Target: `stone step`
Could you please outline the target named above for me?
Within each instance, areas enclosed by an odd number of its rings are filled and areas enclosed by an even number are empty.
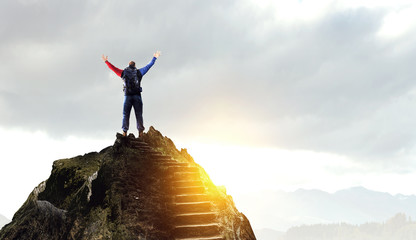
[[[172,167],[172,170],[176,172],[199,172],[199,169],[196,167],[184,166],[182,167]]]
[[[154,151],[150,154],[153,156],[168,156],[166,155],[165,155],[162,153],[158,151],[152,150]]]
[[[159,165],[163,165],[163,166],[168,168],[172,166],[174,166],[177,164],[175,163],[165,162],[159,161],[155,163],[158,163]],[[169,171],[169,172],[172,176],[173,173]]]
[[[175,216],[175,223],[179,225],[201,224],[204,223],[214,223],[216,220],[216,214],[213,212],[208,212],[204,213],[195,213],[179,214]]]
[[[175,240],[224,240],[224,238],[223,237],[218,235],[219,236],[207,237],[203,237],[193,238],[195,237],[187,238],[175,238]]]
[[[171,163],[167,163],[167,165],[175,167],[176,166],[182,166],[182,167],[190,165],[187,163],[179,162],[175,160],[170,160],[172,161]]]
[[[175,202],[178,203],[195,202],[200,202],[209,201],[209,196],[206,194],[181,194],[175,196]]]
[[[177,194],[201,194],[205,193],[206,190],[204,186],[187,186],[185,187],[175,187],[173,190],[174,193]]]
[[[174,203],[173,206],[176,213],[193,213],[210,212],[211,210],[211,202],[209,201],[206,201],[202,202],[192,202]]]
[[[219,225],[215,223],[211,224],[206,224],[190,225],[186,225],[176,226],[173,231],[174,236],[177,238],[194,238],[201,239],[204,237],[210,237],[219,236],[220,234]]]
[[[144,140],[140,138],[134,138],[130,140],[133,142],[142,142],[147,143],[143,141]],[[130,134],[132,134],[131,132]],[[134,134],[133,133],[133,135],[134,135]]]
[[[157,154],[157,152],[152,149],[144,148],[134,148],[136,149],[143,153],[150,154],[148,155],[153,154]]]
[[[148,154],[151,154],[158,153],[153,150],[138,148],[134,148],[136,149],[142,153],[150,155]]]
[[[147,156],[153,159],[162,160],[172,160],[174,159],[170,156],[162,155],[158,153],[157,154],[149,153],[151,154],[147,153]]]
[[[178,187],[186,187],[197,186],[201,186],[203,185],[201,180],[186,180],[184,181],[175,181],[171,184],[173,184],[173,186]]]
[[[149,157],[155,160],[172,160],[172,157],[168,156],[158,155],[160,156],[155,156],[153,155],[152,157],[152,155]]]
[[[146,143],[142,142],[133,142],[130,144],[134,147],[139,148],[149,148],[153,149]]]
[[[138,144],[134,143],[131,145],[135,148],[139,149],[154,150],[154,149],[146,144]]]
[[[199,172],[175,172],[174,177],[174,179],[179,180],[196,180],[200,179],[200,175]]]
[[[148,146],[140,146],[133,144],[132,147],[136,149],[143,150],[154,151],[153,148],[152,148]]]
[[[168,167],[175,166],[182,166],[177,164],[179,164],[176,160],[170,159],[169,160],[163,159],[152,159],[152,163],[153,162],[165,165]]]
[[[149,146],[146,142],[142,141],[138,140],[140,141],[134,140],[132,140],[131,143],[132,145],[139,146]]]
[[[154,151],[151,147],[147,146],[142,146],[132,145],[132,148],[137,149],[143,151]]]
[[[156,156],[166,156],[160,152],[153,149],[152,150],[149,154],[149,155]]]

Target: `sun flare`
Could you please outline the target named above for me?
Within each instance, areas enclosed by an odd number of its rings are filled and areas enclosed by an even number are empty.
[[[236,193],[240,193],[266,190],[284,190],[291,191],[301,188],[313,188],[319,186],[329,191],[353,184],[350,179],[339,177],[338,174],[329,175],[329,171],[336,169],[340,171],[344,168],[360,168],[344,157],[332,154],[307,151],[295,151],[283,150],[275,148],[259,148],[235,145],[221,145],[202,143],[194,143],[189,146],[189,151],[197,163],[201,165],[207,172],[215,185],[224,185],[229,192]],[[339,178],[336,182],[332,178]]]

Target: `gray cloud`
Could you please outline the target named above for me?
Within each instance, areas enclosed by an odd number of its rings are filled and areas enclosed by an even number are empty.
[[[386,41],[377,36],[387,9],[366,9],[334,10],[318,20],[307,22],[298,21],[287,25],[273,21],[273,13],[267,10],[261,13],[252,11],[249,5],[234,1],[197,2],[131,1],[122,3],[95,1],[56,2],[47,0],[33,1],[4,1],[0,3],[1,58],[0,63],[0,125],[7,127],[17,127],[33,130],[42,129],[54,136],[73,134],[98,137],[111,134],[120,127],[122,98],[121,83],[99,59],[102,53],[109,55],[112,63],[122,69],[131,59],[144,66],[150,59],[154,50],[161,49],[163,55],[143,80],[146,126],[155,125],[169,135],[184,138],[219,136],[224,140],[235,138],[243,144],[266,145],[277,147],[331,152],[351,156],[357,159],[383,164],[395,159],[404,163],[414,154],[416,133],[412,125],[416,117],[412,112],[415,100],[414,87],[414,46],[410,44],[415,37],[414,31],[403,37]]]

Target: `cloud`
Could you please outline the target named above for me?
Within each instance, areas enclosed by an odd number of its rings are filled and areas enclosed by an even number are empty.
[[[79,135],[95,137],[111,134],[121,126],[122,84],[99,59],[102,53],[109,55],[111,62],[122,69],[129,60],[135,60],[138,65],[146,65],[155,49],[162,49],[162,56],[143,79],[145,122],[146,126],[155,125],[167,135],[187,139],[192,138],[294,149],[336,153],[364,161],[387,164],[393,159],[399,159],[404,167],[414,153],[416,132],[411,126],[416,117],[411,111],[414,104],[414,51],[415,29],[410,23],[394,34],[394,38],[385,38],[385,33],[403,19],[397,17],[401,11],[412,17],[413,4],[400,3],[400,10],[386,3],[373,6],[343,2],[325,1],[311,9],[308,0],[286,5],[282,2],[274,3],[273,7],[266,1],[227,1],[201,2],[129,1],[125,2],[77,1],[58,3],[48,0],[33,1],[7,1],[0,3],[1,58],[0,63],[0,124],[4,127],[17,127],[33,131],[42,130],[54,136]]]

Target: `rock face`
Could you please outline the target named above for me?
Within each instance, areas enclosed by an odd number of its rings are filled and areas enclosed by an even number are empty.
[[[172,141],[151,127],[141,140],[135,139],[132,134],[125,138],[118,134],[114,145],[100,151],[72,158],[55,161],[51,175],[47,181],[41,183],[35,188],[21,208],[16,212],[11,223],[7,224],[0,232],[0,239],[109,239],[144,239],[148,240],[179,239],[208,239],[212,240],[229,239],[252,240],[256,239],[247,218],[237,210],[231,197],[211,182],[208,175],[192,158],[185,149],[178,151]]]

